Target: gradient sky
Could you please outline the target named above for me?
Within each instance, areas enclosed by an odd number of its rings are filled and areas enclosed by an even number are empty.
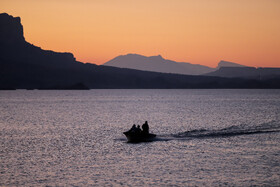
[[[72,52],[78,61],[102,64],[119,55],[134,53],[150,56],[161,54],[164,58],[183,62],[187,62],[215,67],[220,60],[230,61],[250,66],[261,67],[280,67],[280,0],[0,0],[1,12],[5,12],[11,15],[21,17],[24,28],[24,34],[27,41],[43,48],[60,52]]]

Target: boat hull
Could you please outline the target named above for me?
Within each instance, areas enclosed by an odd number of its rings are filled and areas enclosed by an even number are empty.
[[[141,142],[148,142],[153,141],[153,139],[157,136],[154,134],[150,134],[152,133],[147,134],[141,133],[137,133],[128,131],[123,133],[126,137],[129,143],[130,142],[136,142],[134,143]]]

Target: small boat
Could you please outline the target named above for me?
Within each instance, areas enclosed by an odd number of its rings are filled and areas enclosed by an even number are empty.
[[[149,142],[153,140],[156,136],[155,134],[139,132],[125,131],[127,132],[123,132],[123,133],[127,138],[128,142],[138,143],[139,142]]]

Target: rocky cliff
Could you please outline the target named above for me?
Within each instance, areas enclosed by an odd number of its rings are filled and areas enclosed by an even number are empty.
[[[69,53],[61,53],[55,52],[48,50],[43,50],[39,47],[33,45],[25,41],[23,29],[20,18],[11,16],[3,12],[0,16],[0,63],[9,62],[9,61],[25,63],[32,64],[40,65],[57,66],[65,66],[70,65],[74,62],[76,62],[75,58],[74,58],[73,54]]]

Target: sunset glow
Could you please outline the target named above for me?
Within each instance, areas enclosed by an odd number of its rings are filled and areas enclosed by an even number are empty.
[[[199,0],[85,0],[0,0],[1,13],[5,12],[16,17],[21,17],[21,21],[24,27],[24,36],[27,41],[44,49],[52,50],[60,52],[72,52],[78,61],[102,64],[119,55],[134,53],[149,56],[161,54],[164,58],[183,62],[187,62],[215,67],[220,60],[230,61],[245,65],[259,67],[280,67],[280,1],[275,0]]]

